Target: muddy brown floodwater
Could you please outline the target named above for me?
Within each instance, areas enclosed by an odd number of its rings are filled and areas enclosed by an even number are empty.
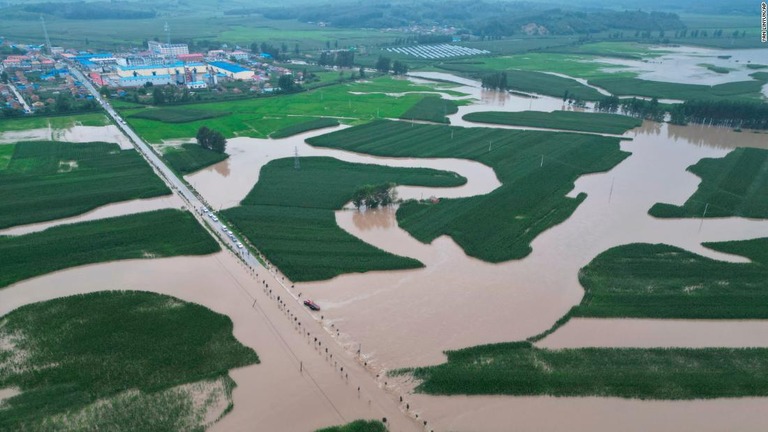
[[[229,158],[219,163],[190,175],[186,176],[186,180],[207,200],[213,209],[223,209],[237,206],[258,180],[261,168],[269,161],[282,158],[294,157],[296,150],[301,157],[314,156],[326,156],[349,162],[382,165],[397,167],[424,167],[452,171],[467,178],[467,184],[453,188],[420,188],[405,186],[397,187],[399,198],[426,198],[434,195],[456,197],[464,197],[488,193],[501,185],[491,168],[478,162],[460,159],[426,159],[384,158],[336,150],[316,148],[308,145],[303,141],[309,137],[345,128],[341,126],[320,132],[315,131],[280,140],[248,138],[235,138],[228,141]]]
[[[27,280],[0,290],[0,317],[23,305],[70,295],[109,290],[136,290],[156,292],[200,304],[233,320],[233,335],[242,343],[256,350],[262,363],[230,371],[237,384],[233,394],[235,409],[213,427],[213,431],[271,431],[304,432],[361,418],[376,419],[387,418],[392,431],[421,431],[415,422],[401,414],[393,395],[383,392],[356,361],[338,348],[304,308],[288,302],[290,314],[277,307],[275,297],[281,293],[275,280],[262,269],[258,279],[227,251],[208,256],[122,261],[78,267]],[[271,299],[262,289],[265,280],[275,292]],[[2,389],[0,398],[13,396],[13,390]],[[315,336],[322,342],[322,349],[314,344]],[[323,350],[327,347],[333,358],[329,359]]]
[[[46,140],[53,140],[76,143],[85,142],[94,142],[98,141],[103,142],[117,143],[121,149],[132,149],[133,147],[129,139],[115,125],[95,126],[86,126],[78,125],[65,129],[60,129],[44,128],[19,131],[9,131],[0,133],[0,144],[7,143],[13,143],[21,141]]]
[[[180,208],[184,207],[184,202],[175,195],[170,195],[153,198],[134,200],[105,205],[83,214],[73,217],[38,223],[18,226],[0,230],[0,235],[21,235],[41,231],[55,226],[95,220],[163,209],[170,208]]]
[[[491,265],[466,256],[452,240],[442,236],[429,245],[420,244],[397,226],[392,209],[361,214],[355,211],[337,211],[337,222],[344,229],[367,242],[394,253],[416,258],[427,264],[425,269],[340,276],[330,281],[302,284],[297,288],[323,305],[325,314],[340,332],[338,340],[350,350],[360,347],[371,365],[382,370],[444,362],[442,351],[482,344],[523,339],[546,330],[584,295],[577,279],[578,270],[601,252],[613,246],[635,242],[667,243],[713,258],[744,262],[744,258],[718,253],[702,247],[700,242],[746,239],[768,235],[768,222],[738,218],[671,220],[651,218],[646,211],[656,202],[682,204],[696,189],[700,179],[684,169],[705,157],[722,157],[737,145],[768,147],[756,134],[714,129],[710,138],[698,128],[669,127],[649,122],[625,135],[634,139],[621,144],[632,156],[607,173],[582,176],[570,196],[585,191],[589,196],[568,220],[535,238],[532,254],[523,260]],[[595,398],[577,399],[492,397],[458,399],[417,396],[414,405],[440,430],[501,431],[520,426],[521,430],[553,430],[583,421],[570,415],[589,419],[583,427],[594,426],[599,430],[614,430],[616,425],[639,421],[625,430],[656,430],[657,416],[668,415],[675,420],[673,430],[721,430],[722,423],[705,421],[689,413],[707,409],[713,402],[692,403],[627,401]],[[737,339],[748,346],[768,346],[768,325],[757,323],[723,323],[722,330],[712,331],[720,323],[692,322],[672,324],[673,331],[666,331],[665,321],[656,321],[647,327],[640,346],[717,346],[731,327],[750,330]],[[568,333],[576,346],[609,344],[618,336],[596,334],[590,329]],[[722,401],[749,416],[746,425],[760,424],[766,416],[734,401]],[[398,391],[408,392],[413,383],[398,383]],[[613,412],[615,417],[602,421],[599,416]],[[752,404],[768,407],[766,401],[757,399]],[[627,323],[628,338],[644,330],[631,331]],[[637,415],[622,416],[618,412],[637,411]],[[686,326],[685,331],[674,330],[675,326]],[[581,411],[569,408],[576,402]],[[491,415],[489,406],[499,409]],[[513,422],[508,413],[517,413]]]

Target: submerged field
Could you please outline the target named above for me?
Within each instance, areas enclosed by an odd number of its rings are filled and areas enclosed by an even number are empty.
[[[572,316],[605,318],[610,317],[695,319],[768,319],[768,292],[764,289],[768,278],[768,237],[754,240],[704,244],[709,248],[722,252],[747,257],[751,263],[733,263],[714,260],[669,245],[633,244],[615,247],[599,255],[580,272],[580,281],[585,290],[583,301],[571,311]]]
[[[179,147],[168,147],[163,150],[163,158],[173,169],[182,174],[188,174],[222,161],[228,158],[227,153],[219,153],[202,147],[198,144],[184,144]]]
[[[526,341],[482,346],[447,352],[448,361],[440,365],[410,370],[416,379],[423,380],[416,390],[428,394],[463,395],[497,394],[512,395],[588,396],[667,400],[761,396],[768,396],[768,348],[727,349],[723,348],[693,349],[585,348],[554,350],[538,348]]]
[[[636,118],[614,114],[564,111],[544,112],[534,111],[525,111],[521,112],[482,112],[466,114],[463,119],[468,121],[493,124],[535,127],[612,134],[622,134],[628,130],[641,125],[643,120]]]
[[[413,259],[390,254],[372,246],[347,233],[336,224],[334,212],[351,200],[356,190],[366,185],[389,183],[420,186],[450,187],[464,184],[467,180],[449,172],[425,169],[396,168],[343,162],[330,158],[300,158],[301,169],[294,169],[294,159],[287,158],[273,161],[262,167],[259,181],[238,207],[222,211],[223,215],[232,221],[246,237],[293,281],[304,281],[328,279],[343,273],[422,267],[421,263]]]
[[[227,137],[244,136],[258,138],[266,138],[275,132],[306,123],[308,117],[332,117],[344,122],[353,124],[379,117],[398,118],[427,96],[419,93],[406,94],[400,97],[389,96],[383,93],[422,92],[435,92],[435,86],[416,85],[409,82],[388,77],[382,77],[367,81],[336,85],[289,95],[246,99],[235,101],[180,105],[172,109],[181,116],[185,110],[223,114],[214,118],[180,123],[168,123],[139,117],[154,110],[154,108],[122,109],[121,113],[127,116],[130,124],[146,141],[158,143],[164,140],[194,137],[202,125],[223,133]]]
[[[311,145],[341,149],[379,156],[433,158],[458,158],[474,160],[492,167],[503,185],[489,194],[470,198],[444,199],[437,203],[406,202],[399,209],[397,215],[399,225],[417,239],[427,243],[442,235],[449,235],[471,256],[492,262],[499,262],[524,257],[531,252],[530,242],[541,232],[566,220],[585,197],[569,198],[565,196],[573,187],[573,182],[583,174],[609,170],[629,155],[619,149],[618,139],[580,134],[507,130],[484,128],[464,128],[380,121],[309,139]]]
[[[714,159],[702,159],[697,164],[690,166],[688,170],[702,179],[696,192],[681,206],[662,203],[657,203],[649,210],[649,214],[655,217],[666,218],[709,217],[726,217],[735,216],[751,218],[768,218],[768,150],[748,148],[738,148],[722,158]]]
[[[737,99],[755,101],[759,101],[763,99],[761,92],[763,85],[768,81],[758,74],[752,74],[755,80],[732,82],[710,86],[706,85],[662,82],[645,80],[637,78],[615,77],[608,77],[590,80],[589,83],[602,88],[618,96],[639,96],[662,99],[676,99],[683,100],[710,99],[714,100]]]
[[[0,260],[3,264],[3,270],[0,274],[0,288],[28,278],[75,266],[126,259],[152,258],[182,255],[202,255],[217,252],[221,248],[198,223],[190,213],[170,209],[53,227],[41,232],[11,237],[0,236]]]
[[[1,318],[0,331],[0,388],[16,388],[21,393],[3,401],[0,429],[36,431],[59,430],[202,430],[232,408],[231,392],[235,385],[228,375],[228,370],[260,362],[255,352],[239,343],[232,335],[232,321],[201,306],[184,302],[172,297],[144,292],[104,292],[63,298],[23,306]]]
[[[5,169],[0,170],[0,228],[51,220],[78,215],[106,204],[134,199],[155,197],[170,194],[169,190],[155,174],[147,163],[133,150],[121,150],[117,144],[99,143],[70,143],[42,141],[38,142],[22,142],[15,145],[13,154]]]
[[[48,117],[44,116],[22,117],[9,119],[5,117],[0,124],[0,132],[15,131],[20,131],[34,129],[46,128],[50,127],[54,129],[67,129],[77,125],[88,126],[104,126],[110,124],[109,120],[103,113],[95,113],[91,114],[82,114],[70,116],[52,116]]]
[[[503,72],[507,74],[508,88],[514,90],[535,93],[560,98],[567,93],[572,98],[576,98],[587,101],[595,101],[604,97],[598,91],[580,83],[573,79],[536,71],[510,69]],[[478,79],[495,71],[486,69],[472,62],[460,63],[442,63],[439,68],[447,71],[468,74]]]

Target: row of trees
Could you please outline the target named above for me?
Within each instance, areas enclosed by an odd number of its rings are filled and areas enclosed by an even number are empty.
[[[371,209],[381,207],[385,207],[390,205],[396,201],[397,195],[393,183],[386,183],[388,184],[372,185],[366,185],[357,190],[353,195],[352,202],[358,210],[363,207]]]
[[[375,69],[380,72],[385,73],[389,73],[390,69],[395,75],[404,75],[408,73],[408,65],[398,60],[393,62],[389,57],[379,56],[379,57],[375,65]]]
[[[196,135],[197,142],[204,148],[206,149],[215,151],[219,153],[224,153],[226,148],[226,140],[222,133],[208,128],[206,126],[202,126],[198,131]]]
[[[647,100],[637,98],[621,99],[615,96],[607,96],[595,103],[595,109],[598,111],[614,113],[619,112],[630,116],[657,121],[663,121],[666,113],[664,107],[660,105],[659,101],[655,98]]]
[[[483,88],[495,90],[506,90],[508,87],[508,80],[506,71],[498,73],[488,74],[482,77],[481,82]],[[565,99],[563,100],[567,99],[567,93]]]
[[[726,100],[690,100],[680,104],[675,104],[669,108],[670,123],[683,125],[690,122],[694,123],[733,127],[734,128],[768,129],[768,104],[759,102]],[[620,112],[627,115],[657,121],[663,121],[667,110],[656,99],[646,100],[636,98],[626,99],[620,99],[615,96],[607,96],[596,103],[595,110],[605,112]]]
[[[759,102],[739,101],[690,100],[680,105],[676,105],[670,112],[671,116],[670,122],[678,124],[684,124],[688,122],[732,127],[735,128],[768,129],[768,104]]]
[[[322,52],[317,63],[321,66],[336,66],[341,67],[350,68],[354,66],[354,51],[345,50],[341,51],[332,52],[326,51]]]

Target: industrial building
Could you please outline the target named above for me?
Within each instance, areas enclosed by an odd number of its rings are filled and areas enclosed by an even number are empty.
[[[148,41],[148,50],[156,54],[165,56],[174,57],[181,55],[189,54],[188,44],[181,44],[163,43],[155,41]]]
[[[232,63],[221,61],[215,61],[208,64],[214,71],[232,79],[245,80],[249,80],[253,78],[254,72],[247,68]]]

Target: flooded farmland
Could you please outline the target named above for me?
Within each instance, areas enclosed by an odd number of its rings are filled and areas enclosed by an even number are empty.
[[[651,218],[646,211],[657,202],[681,204],[696,190],[700,180],[685,169],[703,158],[723,156],[736,147],[768,148],[768,135],[702,126],[676,126],[648,122],[626,133],[621,148],[633,154],[609,172],[580,177],[570,196],[583,192],[589,196],[568,220],[536,237],[531,255],[521,260],[492,265],[467,256],[448,236],[423,245],[398,227],[394,208],[371,211],[340,210],[335,215],[340,228],[383,250],[421,260],[425,269],[345,275],[326,281],[297,284],[290,294],[310,297],[322,306],[322,320],[314,320],[293,297],[286,309],[275,307],[275,298],[264,290],[267,284],[286,293],[263,269],[257,278],[225,252],[206,257],[126,261],[80,267],[28,280],[0,290],[0,315],[28,303],[66,295],[110,289],[149,290],[198,303],[233,319],[235,337],[258,352],[263,363],[233,371],[235,409],[212,429],[217,430],[247,430],[257,424],[265,430],[306,431],[359,418],[389,418],[392,431],[424,430],[399,410],[396,398],[401,394],[434,431],[467,430],[482,432],[518,430],[673,431],[753,431],[768,423],[768,399],[753,398],[698,401],[645,401],[610,398],[481,397],[410,395],[414,382],[388,378],[382,373],[395,368],[443,363],[443,351],[488,343],[521,340],[547,329],[581,299],[583,292],[577,280],[578,270],[607,248],[632,242],[667,243],[716,259],[744,262],[741,258],[702,248],[701,242],[745,239],[768,236],[768,221],[737,218],[672,220]],[[463,197],[489,193],[500,185],[491,168],[466,160],[381,158],[335,150],[314,148],[304,143],[306,138],[338,129],[332,128],[280,140],[236,138],[229,141],[230,159],[185,177],[216,210],[236,206],[258,180],[260,168],[271,160],[295,156],[330,156],[346,161],[404,167],[425,167],[455,171],[468,179],[466,186],[456,188],[399,187],[401,198]],[[762,321],[602,320],[575,319],[538,344],[542,347],[625,346],[768,346],[768,323]],[[532,98],[481,90],[475,81],[457,79],[464,85],[456,89],[477,100],[449,118],[454,125],[481,126],[460,120],[468,112],[496,110],[562,110],[562,100],[544,97]],[[155,205],[179,205],[157,199],[110,205],[73,219],[88,220]],[[334,350],[336,341],[343,347],[332,360],[312,342],[317,336]],[[18,234],[44,228],[39,224],[7,230],[1,234]],[[289,319],[295,315],[303,322],[306,335]],[[343,364],[348,378],[342,376],[336,363]],[[292,335],[288,342],[279,336],[286,332]]]
[[[0,132],[0,144],[11,143],[22,141],[53,140],[76,143],[87,142],[94,142],[98,141],[102,142],[117,143],[121,149],[132,149],[133,147],[130,141],[121,131],[116,125],[96,126],[89,126],[77,125],[66,129],[41,128],[18,131],[12,131]]]

